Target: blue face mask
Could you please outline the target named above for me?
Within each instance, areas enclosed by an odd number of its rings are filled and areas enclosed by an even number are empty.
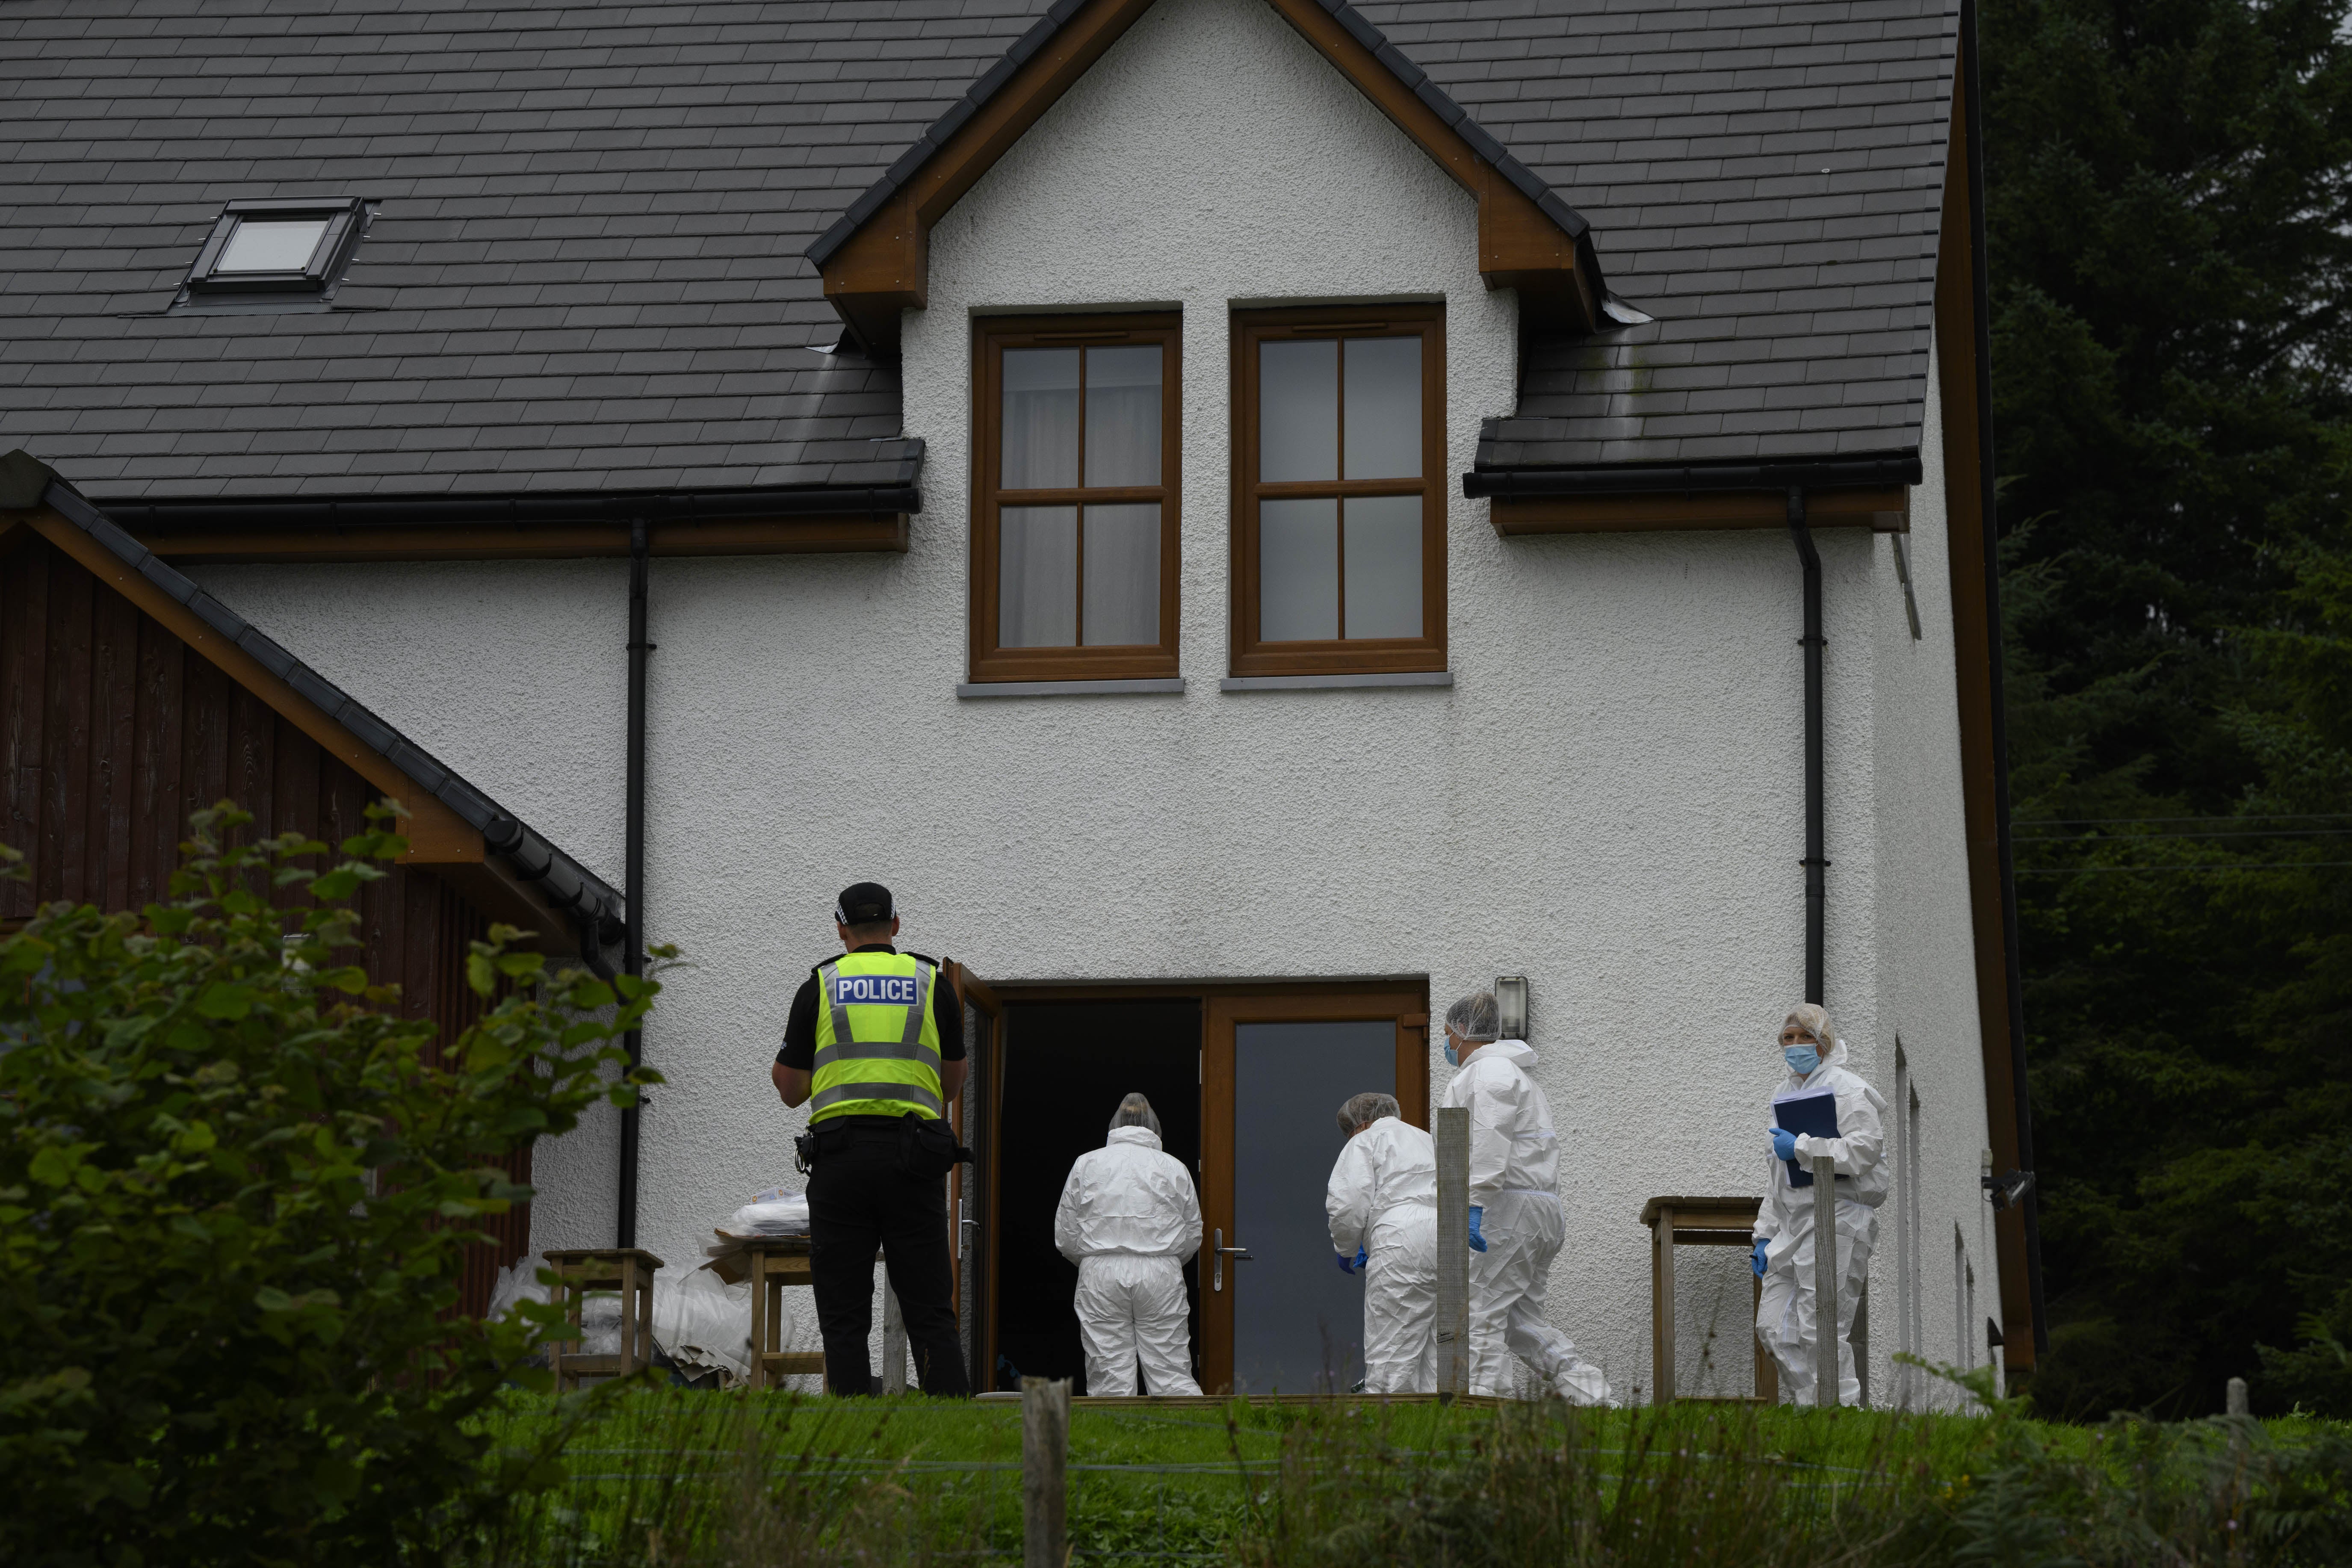
[[[1784,1059],[1791,1071],[1801,1076],[1809,1076],[1819,1068],[1820,1058],[1815,1048],[1810,1046],[1797,1046],[1784,1048]]]
[[[1457,1050],[1450,1036],[1444,1048],[1444,1056],[1449,1066],[1459,1066]]]

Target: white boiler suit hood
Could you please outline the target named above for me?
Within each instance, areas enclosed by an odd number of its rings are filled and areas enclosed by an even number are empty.
[[[1104,1147],[1080,1156],[1069,1173],[1055,1217],[1056,1249],[1079,1266],[1075,1303],[1086,1354],[1087,1392],[1095,1395],[1130,1395],[1136,1391],[1139,1360],[1149,1394],[1197,1395],[1201,1391],[1192,1373],[1182,1263],[1199,1249],[1202,1220],[1192,1177],[1181,1161],[1162,1152],[1159,1136],[1144,1127],[1113,1128]]]
[[[1826,1140],[1801,1134],[1795,1141],[1799,1163],[1808,1169],[1814,1155],[1827,1152],[1835,1162],[1837,1263],[1836,1331],[1841,1367],[1840,1404],[1859,1405],[1861,1389],[1851,1336],[1877,1236],[1877,1210],[1887,1195],[1890,1173],[1884,1159],[1883,1099],[1867,1082],[1846,1068],[1847,1047],[1839,1040],[1811,1076],[1787,1073],[1774,1098],[1811,1089],[1834,1091],[1839,1137]],[[1815,1186],[1794,1187],[1786,1163],[1768,1152],[1768,1194],[1754,1227],[1755,1237],[1770,1241],[1757,1321],[1758,1340],[1777,1362],[1784,1394],[1802,1405],[1815,1403],[1816,1310],[1814,1300]],[[1768,1100],[1766,1126],[1774,1125]]]
[[[1336,1164],[1327,1188],[1327,1214],[1333,1247],[1343,1258],[1352,1258],[1360,1247],[1370,1256],[1365,1272],[1364,1388],[1367,1394],[1437,1392],[1433,1342],[1436,1272],[1435,1161],[1431,1134],[1393,1117],[1382,1117],[1348,1140]]]
[[[1564,1243],[1565,1215],[1558,1196],[1559,1146],[1547,1096],[1529,1074],[1538,1055],[1526,1042],[1513,1039],[1482,1045],[1448,1084],[1442,1104],[1470,1110],[1469,1204],[1483,1210],[1481,1227],[1488,1250],[1469,1257],[1470,1319],[1473,1393],[1509,1394],[1508,1355],[1516,1353],[1534,1367],[1552,1389],[1576,1404],[1605,1404],[1611,1394],[1604,1373],[1578,1356],[1574,1344],[1546,1317],[1545,1298],[1550,1268]]]

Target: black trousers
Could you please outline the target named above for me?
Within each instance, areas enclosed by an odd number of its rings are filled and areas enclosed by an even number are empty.
[[[889,1286],[897,1296],[923,1393],[961,1398],[971,1393],[952,1307],[944,1183],[939,1176],[910,1176],[900,1170],[900,1130],[895,1122],[844,1119],[840,1126],[823,1128],[807,1189],[811,1210],[813,1294],[824,1343],[828,1391],[839,1395],[866,1395],[875,1391],[867,1348],[872,1325],[873,1261],[877,1247],[884,1252]]]

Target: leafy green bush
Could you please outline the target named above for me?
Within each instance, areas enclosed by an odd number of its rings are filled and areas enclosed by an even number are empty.
[[[322,875],[298,865],[328,847],[293,836],[233,847],[249,816],[226,805],[198,815],[169,900],[136,915],[53,903],[0,945],[0,1454],[13,1500],[0,1514],[0,1559],[23,1566],[421,1562],[515,1492],[551,1481],[561,1428],[531,1450],[493,1452],[473,1420],[523,1368],[559,1321],[551,1308],[497,1323],[457,1317],[457,1279],[480,1222],[527,1197],[492,1163],[541,1135],[563,1132],[596,1100],[625,1104],[656,1074],[629,1070],[618,1038],[648,1010],[656,983],[548,973],[505,926],[473,946],[467,974],[483,1015],[436,1054],[432,1024],[396,1016],[397,994],[339,959],[355,942],[352,897],[406,845],[383,810]]]

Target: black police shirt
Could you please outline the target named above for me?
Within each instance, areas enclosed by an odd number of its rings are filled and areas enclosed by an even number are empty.
[[[784,1067],[803,1071],[814,1071],[819,993],[816,976],[813,972],[797,992],[789,1015],[783,1042],[775,1060]],[[932,1005],[943,1061],[964,1060],[966,1050],[961,1007],[942,975],[932,986]],[[890,943],[868,943],[850,950],[857,953],[898,952]]]

